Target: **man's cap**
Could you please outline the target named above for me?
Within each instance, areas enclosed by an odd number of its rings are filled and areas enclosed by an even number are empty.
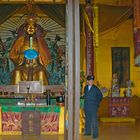
[[[95,76],[94,78],[94,75],[88,75],[87,78],[87,80],[94,80]]]

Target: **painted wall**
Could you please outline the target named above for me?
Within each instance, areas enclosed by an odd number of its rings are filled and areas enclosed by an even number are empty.
[[[130,80],[132,80],[133,81],[135,85],[133,89],[132,88],[133,93],[131,94],[135,95],[135,94],[140,96],[140,87],[139,89],[140,81],[140,68],[135,67],[134,64],[134,51],[133,32],[133,21],[130,19],[114,28],[107,31],[103,33],[99,34],[99,45],[97,49],[96,50],[96,77],[100,84],[108,88],[112,87],[111,86],[112,74],[112,67],[111,52],[111,48],[114,47],[130,47]],[[121,96],[122,94],[122,93],[124,89],[121,89]]]

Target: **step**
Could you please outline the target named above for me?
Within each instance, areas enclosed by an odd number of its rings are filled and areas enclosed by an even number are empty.
[[[99,119],[101,120],[99,121],[104,122],[135,122],[135,118],[129,117],[104,117]]]

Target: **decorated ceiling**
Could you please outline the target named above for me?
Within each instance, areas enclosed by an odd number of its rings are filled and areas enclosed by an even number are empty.
[[[99,27],[99,33],[103,32],[116,26],[130,18],[133,18],[133,7],[132,0],[94,0],[94,3],[97,7],[98,5]],[[65,27],[65,1],[63,0],[47,0],[49,1],[41,0],[34,0],[34,1],[36,4],[36,12],[41,16],[45,14],[45,15],[49,17],[55,21],[60,25],[63,27]],[[17,1],[19,0],[3,0],[1,1],[0,2],[0,24],[1,24],[15,13],[20,13],[20,16],[26,13],[25,9],[22,7],[24,7],[27,1],[23,0]],[[84,0],[81,0],[80,3],[81,3],[80,8],[85,7]]]

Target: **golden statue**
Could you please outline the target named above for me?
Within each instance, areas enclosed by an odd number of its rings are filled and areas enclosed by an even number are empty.
[[[32,60],[25,58],[24,59],[23,63],[15,68],[12,73],[12,77],[11,84],[17,84],[21,81],[41,81],[42,83],[42,85],[48,85],[48,82],[46,70],[44,66],[40,63],[38,57]]]
[[[12,79],[11,84],[17,84],[21,81],[36,81],[41,80],[43,85],[47,85],[48,83],[46,71],[46,67],[50,62],[50,56],[49,52],[48,47],[44,39],[46,33],[43,29],[39,24],[37,24],[35,17],[33,14],[29,14],[27,19],[25,23],[20,26],[18,30],[18,36],[13,45],[10,52],[10,58],[14,63],[16,67],[15,68],[12,73]],[[37,55],[37,57],[35,58],[27,58],[25,57],[25,53],[27,50],[35,52]]]

